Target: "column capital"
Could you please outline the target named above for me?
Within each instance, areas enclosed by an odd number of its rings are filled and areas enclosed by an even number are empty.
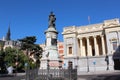
[[[104,35],[100,35],[100,37],[104,37]]]
[[[98,36],[96,35],[92,36],[95,38]]]
[[[91,36],[87,36],[86,39],[89,39],[90,37]]]
[[[80,40],[84,38],[83,37],[79,37]]]

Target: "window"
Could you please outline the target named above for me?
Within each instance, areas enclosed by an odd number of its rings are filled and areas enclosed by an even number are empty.
[[[72,47],[69,47],[69,54],[72,54]]]
[[[112,42],[113,46],[113,50],[116,50],[117,48],[117,42]]]

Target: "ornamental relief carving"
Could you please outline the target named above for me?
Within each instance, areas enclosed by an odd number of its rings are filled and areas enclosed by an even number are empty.
[[[113,23],[105,25],[107,27],[111,27],[118,26],[118,24]]]
[[[64,28],[64,32],[71,30],[73,31],[76,30],[76,27],[74,26],[70,27],[66,27]]]
[[[73,38],[69,38],[67,39],[66,40],[67,45],[68,44],[72,44],[73,42]]]
[[[74,33],[76,31],[74,30],[68,30],[63,33],[65,34],[70,33]]]
[[[77,32],[80,33],[84,33],[91,32],[92,33],[98,31],[103,30],[102,26],[97,27],[99,28],[95,27],[91,27],[82,29],[83,28],[78,29]]]
[[[111,38],[110,41],[117,41],[117,38]]]

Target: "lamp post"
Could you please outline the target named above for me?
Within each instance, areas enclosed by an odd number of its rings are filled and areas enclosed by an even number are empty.
[[[16,58],[15,67],[16,65],[15,76],[17,76],[17,71],[18,59],[18,49],[17,51]]]
[[[47,59],[47,80],[49,80],[49,71],[50,67],[49,62],[50,61],[48,57],[49,57],[49,51],[46,55]]]
[[[87,60],[87,72],[89,72],[89,61],[88,56],[86,56]]]
[[[49,63],[49,59],[47,59],[47,80],[49,80],[49,68],[50,70]]]
[[[78,69],[79,68],[78,64],[79,56],[77,56],[76,60],[77,58],[77,63],[75,67],[75,69]]]
[[[105,70],[109,70],[109,57],[110,56],[106,55],[105,60],[107,64],[107,69]]]
[[[17,40],[16,49],[17,47],[16,56],[16,64],[15,62],[16,68],[16,73],[15,71],[16,74],[14,75],[17,75],[18,61],[18,57],[19,58],[18,52],[21,47],[21,43],[18,41]]]
[[[29,80],[30,75],[28,74],[30,74],[29,71],[30,67],[30,63],[28,53],[29,55],[29,49],[26,49],[26,53],[28,60],[29,61],[25,63],[26,75],[26,80]]]

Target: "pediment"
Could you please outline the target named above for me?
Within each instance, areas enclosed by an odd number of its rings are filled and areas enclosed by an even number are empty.
[[[112,24],[107,25],[108,27],[117,26],[119,25],[115,23],[110,23]]]
[[[68,31],[64,31],[64,35],[65,34],[75,33],[75,30],[66,30]]]

